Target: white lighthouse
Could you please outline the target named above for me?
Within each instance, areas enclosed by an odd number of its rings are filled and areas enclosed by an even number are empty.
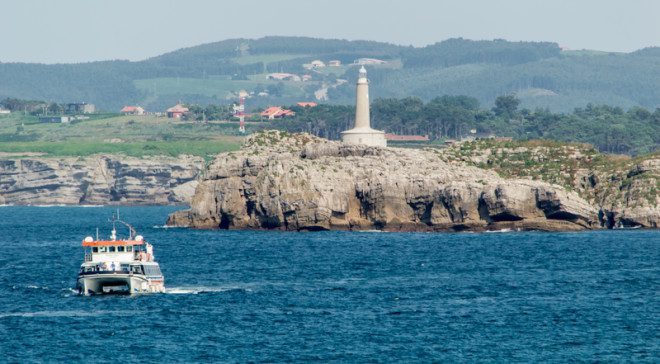
[[[356,86],[356,104],[355,123],[354,128],[341,133],[343,142],[349,144],[386,147],[385,132],[373,129],[370,126],[369,95],[367,74],[366,69],[362,66],[359,72],[359,77]]]

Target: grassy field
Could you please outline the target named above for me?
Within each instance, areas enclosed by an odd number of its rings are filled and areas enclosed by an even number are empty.
[[[0,152],[21,154],[35,152],[44,153],[48,156],[82,156],[100,153],[121,153],[132,156],[161,155],[176,156],[182,154],[198,155],[208,158],[220,152],[236,150],[240,147],[243,138],[238,131],[238,123],[197,123],[176,121],[164,117],[146,116],[107,116],[97,119],[80,121],[66,124],[52,123],[39,123],[37,117],[13,116],[0,117]],[[255,128],[251,124],[247,128]]]
[[[48,157],[71,156],[84,156],[102,153],[107,154],[121,154],[138,157],[154,155],[176,156],[185,154],[209,157],[222,152],[237,150],[240,146],[240,142],[224,141],[153,141],[141,143],[102,143],[91,141],[83,141],[75,143],[67,142],[38,142],[0,142],[0,151],[14,154],[19,156],[31,153],[43,153]]]
[[[212,97],[225,98],[234,97],[237,92],[241,90],[253,91],[259,85],[265,87],[279,83],[281,81],[268,80],[265,74],[256,75],[250,76],[251,80],[232,80],[225,77],[210,77],[205,79],[195,78],[160,78],[136,80],[133,82],[137,88],[155,95],[197,94]],[[284,85],[284,92],[287,96],[294,97],[300,97],[304,96],[303,86],[308,85],[300,82],[283,81]]]

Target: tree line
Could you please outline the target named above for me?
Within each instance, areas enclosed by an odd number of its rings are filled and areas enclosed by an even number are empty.
[[[481,108],[476,98],[465,96],[443,96],[434,98],[427,102],[415,97],[376,99],[371,104],[372,127],[391,133],[403,135],[427,135],[433,141],[448,139],[459,139],[471,136],[483,137],[490,136],[511,137],[522,140],[539,139],[591,143],[604,152],[636,155],[656,151],[660,145],[660,108],[652,111],[639,107],[633,107],[626,111],[619,107],[589,104],[570,113],[555,113],[543,108],[534,109],[520,108],[520,100],[513,95],[505,95],[497,98],[492,109]],[[324,105],[311,108],[294,106],[289,107],[296,112],[296,117],[274,121],[270,126],[291,132],[308,132],[324,138],[339,139],[341,131],[351,128],[354,121],[354,107],[342,105]]]

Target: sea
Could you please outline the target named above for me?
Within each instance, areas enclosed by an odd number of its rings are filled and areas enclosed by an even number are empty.
[[[630,230],[556,233],[532,232],[462,233],[310,232],[196,230],[164,227],[168,213],[182,207],[120,207],[120,215],[153,245],[168,291],[158,295],[80,297],[74,289],[77,273],[84,256],[80,242],[99,227],[102,237],[108,237],[114,207],[32,207],[4,206],[0,208],[0,362],[230,362],[568,362],[659,362],[660,354],[660,231]]]

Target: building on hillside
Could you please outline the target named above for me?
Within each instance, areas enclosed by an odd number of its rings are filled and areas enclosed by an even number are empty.
[[[341,132],[342,141],[347,144],[386,147],[387,143],[384,131],[375,130],[370,127],[369,94],[368,82],[366,69],[362,66],[359,71],[359,76],[356,85],[356,102],[355,123],[354,128]]]
[[[387,63],[386,61],[378,59],[372,58],[359,58],[354,61],[354,64],[361,65],[379,65]]]
[[[314,107],[318,105],[316,102],[297,102],[297,105],[301,107]]]
[[[120,112],[125,115],[144,115],[145,111],[143,107],[137,106],[124,106],[126,107],[122,108]]]
[[[66,123],[70,122],[72,118],[68,116],[42,116],[44,117],[39,117],[39,122],[44,123]]]
[[[406,142],[428,142],[430,139],[428,135],[420,136],[422,135],[403,135],[389,134],[385,134],[385,139],[389,141]]]
[[[11,112],[10,110],[2,108],[1,106],[0,108],[0,115],[4,115],[12,113]]]
[[[325,63],[323,61],[319,60],[315,60],[310,63],[312,69],[313,68],[322,68],[326,67]]]
[[[292,81],[299,82],[301,81],[301,77],[297,75],[289,73],[271,73],[267,75],[267,79],[271,80],[288,81]]]
[[[189,112],[189,109],[180,104],[178,104],[166,110],[168,119],[169,118],[174,118],[179,119],[184,115]]]
[[[260,113],[261,118],[266,118],[270,120],[276,119],[277,118],[281,118],[295,115],[295,112],[275,106],[274,107],[270,107]]]
[[[339,60],[330,60],[328,63],[328,67],[340,67],[341,65],[341,61]]]
[[[96,112],[95,105],[90,103],[82,102],[80,103],[68,103],[66,106],[66,113],[69,114],[90,114]]]
[[[305,82],[312,80],[312,75],[308,74],[304,74],[302,77],[302,81]]]

